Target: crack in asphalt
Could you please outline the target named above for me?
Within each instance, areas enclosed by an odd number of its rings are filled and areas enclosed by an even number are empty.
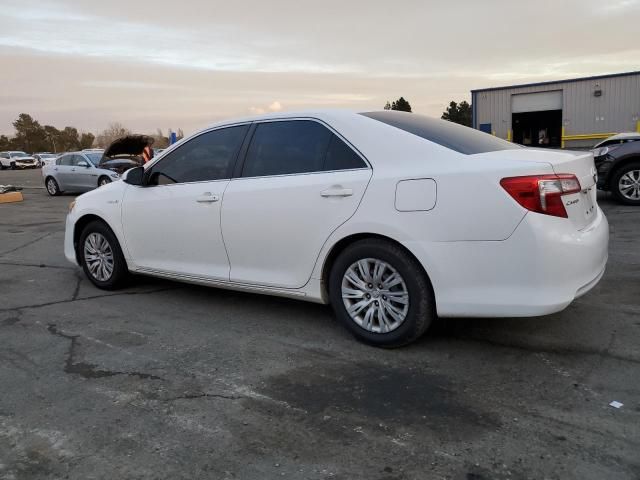
[[[561,355],[594,355],[632,363],[640,364],[640,359],[616,354],[609,351],[609,346],[602,349],[580,349],[553,347],[549,347],[501,342],[493,339],[469,336],[451,336],[450,338],[466,341],[471,341],[479,343],[484,343],[495,346],[514,349],[534,353],[545,353]]]
[[[203,392],[199,392],[201,393],[187,394],[180,396],[173,397],[162,400],[166,402],[181,400],[187,400],[205,398],[218,398],[232,400],[238,400],[246,397],[233,395],[215,394]]]
[[[25,267],[46,268],[58,269],[71,270],[76,270],[76,268],[71,266],[63,266],[49,265],[42,263],[24,263],[20,262],[0,261],[0,265],[15,266]]]
[[[77,300],[79,294],[80,286],[81,288],[82,277],[80,273],[76,270],[75,272],[77,279],[76,285],[73,293],[71,299],[73,301]]]
[[[0,253],[0,256],[4,256],[10,253],[12,253],[26,247],[38,242],[39,241],[47,237],[52,235],[58,232],[49,232],[20,246],[14,248],[4,252]]]
[[[130,295],[143,295],[156,293],[175,290],[179,289],[181,287],[172,287],[170,288],[164,288],[146,291],[126,292],[106,294],[96,295],[74,299],[70,299],[47,302],[39,304],[26,305],[0,309],[0,312],[16,311],[23,309],[33,309],[46,307],[54,305],[98,299],[100,298],[115,297]]]
[[[82,335],[72,335],[59,331],[55,323],[50,323],[47,327],[48,332],[56,336],[70,340],[70,344],[65,361],[64,372],[68,374],[75,374],[87,379],[91,379],[109,377],[123,375],[141,378],[139,379],[165,380],[161,377],[148,373],[133,371],[118,371],[98,369],[96,364],[76,361],[76,349],[79,343],[78,338]]]

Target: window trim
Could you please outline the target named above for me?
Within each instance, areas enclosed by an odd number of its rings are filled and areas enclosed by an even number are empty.
[[[177,185],[184,185],[225,181],[230,181],[233,177],[237,163],[249,133],[251,132],[252,122],[240,122],[236,123],[221,125],[213,127],[200,131],[173,145],[169,148],[162,152],[161,156],[157,158],[145,167],[143,187],[169,187]],[[237,152],[228,169],[228,178],[215,179],[209,180],[203,180],[188,182],[178,182],[167,184],[150,185],[146,184],[153,172],[154,167],[180,148],[186,145],[193,140],[203,135],[216,131],[245,125],[249,125],[240,147]]]
[[[237,163],[237,167],[234,171],[233,180],[244,179],[255,179],[317,174],[364,170],[373,170],[371,163],[368,160],[356,147],[330,125],[321,119],[314,117],[280,117],[269,119],[254,120],[245,140],[246,144],[241,148],[240,152],[242,156]],[[264,123],[284,122],[282,121],[312,121],[322,125],[341,140],[364,161],[365,166],[363,167],[349,169],[325,170],[270,175],[252,176],[241,176],[247,157],[248,150],[258,125]]]

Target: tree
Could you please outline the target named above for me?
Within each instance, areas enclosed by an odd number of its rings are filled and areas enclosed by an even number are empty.
[[[12,140],[11,140],[5,135],[0,135],[0,151],[11,150],[13,149],[13,145]]]
[[[392,110],[408,112],[412,112],[412,110],[409,102],[402,97],[390,104],[388,100],[384,108],[386,110]]]
[[[125,127],[119,122],[111,122],[105,130],[98,134],[96,138],[96,142],[99,147],[106,148],[115,140],[130,134],[130,130]]]
[[[169,145],[169,138],[164,136],[162,130],[163,129],[158,128],[155,135],[151,136],[155,139],[153,144],[154,148],[167,148]]]
[[[30,152],[39,151],[45,148],[47,143],[45,132],[41,125],[28,114],[22,112],[13,123],[16,133],[13,142],[18,149]]]
[[[82,133],[80,136],[80,141],[79,141],[81,150],[82,149],[86,149],[91,148],[95,139],[95,135],[91,133]]]
[[[466,126],[471,127],[472,125],[472,109],[468,102],[462,101],[459,105],[455,101],[451,101],[445,112],[444,111],[441,117],[444,120],[446,120]]]

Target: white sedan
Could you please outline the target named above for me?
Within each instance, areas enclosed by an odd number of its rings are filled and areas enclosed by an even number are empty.
[[[390,111],[370,112],[321,111],[296,114],[278,114],[218,123],[175,144],[147,165],[129,170],[122,180],[82,195],[72,203],[66,225],[65,254],[69,261],[82,266],[88,278],[99,288],[112,289],[123,285],[129,271],[188,282],[331,304],[342,323],[362,341],[386,347],[407,344],[421,336],[435,317],[491,317],[544,315],[560,311],[598,283],[607,263],[608,223],[596,201],[595,172],[592,153],[528,149],[469,128],[415,114]]]

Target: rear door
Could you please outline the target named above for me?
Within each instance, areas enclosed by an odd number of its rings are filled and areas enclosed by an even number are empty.
[[[298,119],[257,123],[239,177],[231,180],[224,194],[222,209],[222,229],[231,267],[230,281],[288,288],[299,288],[307,283],[320,250],[331,233],[354,214],[364,193],[372,172],[365,160],[324,124],[310,119]]]
[[[61,190],[70,190],[74,189],[74,184],[72,176],[73,172],[72,172],[75,154],[65,154],[57,159],[55,168],[53,169]]]

